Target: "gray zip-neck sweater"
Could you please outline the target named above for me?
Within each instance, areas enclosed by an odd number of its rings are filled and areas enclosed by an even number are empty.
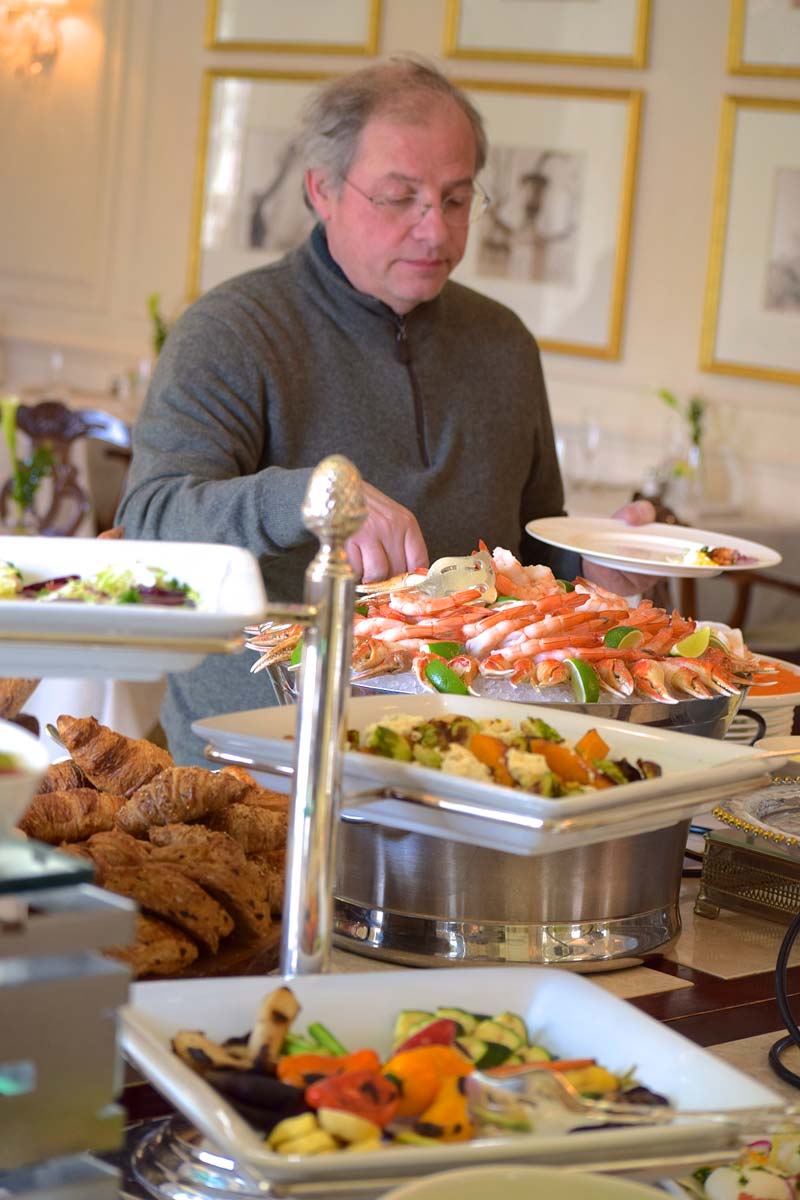
[[[512,311],[470,289],[449,281],[438,297],[400,318],[379,300],[354,290],[330,255],[320,227],[305,244],[279,262],[232,279],[204,295],[179,320],[164,346],[135,435],[132,467],[117,519],[129,537],[228,543],[248,547],[260,560],[270,598],[300,600],[304,574],[317,546],[302,525],[300,507],[312,469],[326,455],[341,452],[353,461],[365,479],[417,515],[431,557],[470,553],[481,539],[519,552],[525,521],[563,512],[563,496],[538,349],[531,335]],[[192,672],[171,677],[161,719],[177,761],[202,761],[202,745],[188,727],[198,717],[270,704],[269,682],[249,674],[250,656],[212,656]]]

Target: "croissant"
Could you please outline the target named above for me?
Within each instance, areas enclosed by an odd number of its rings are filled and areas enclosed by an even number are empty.
[[[86,851],[96,865],[98,880],[102,883],[107,868],[123,866],[138,866],[148,861],[151,848],[148,843],[138,840],[118,829],[113,829],[94,834],[86,844]]]
[[[141,866],[109,868],[104,874],[103,886],[107,889],[135,900],[142,908],[168,920],[193,937],[203,942],[213,953],[217,952],[220,940],[232,931],[234,923],[227,911],[199,885],[191,880],[180,870],[167,864],[149,862]]]
[[[160,772],[173,765],[173,760],[169,752],[144,739],[133,739],[113,731],[92,717],[82,718],[60,715],[57,721],[58,732],[74,760],[96,788],[127,797]]]
[[[18,826],[28,837],[54,845],[63,842],[81,842],[102,831],[110,830],[114,827],[115,817],[124,802],[122,797],[85,788],[45,793],[36,796],[20,821]]]
[[[289,804],[289,795],[262,787],[244,767],[229,764],[221,769],[220,774],[228,774],[246,784],[248,789],[242,796],[240,802],[266,808],[287,809]]]
[[[233,803],[213,817],[210,823],[213,828],[226,832],[240,844],[248,855],[275,850],[285,846],[288,820],[286,811],[275,810],[241,803]]]
[[[72,759],[66,759],[56,763],[53,763],[47,768],[38,788],[38,794],[56,791],[66,791],[78,788],[90,788],[93,786],[85,774]]]
[[[189,844],[182,846],[176,843],[154,847],[152,851],[152,861],[169,863],[211,893],[230,912],[239,931],[246,936],[260,938],[268,932],[271,923],[270,900],[266,883],[256,868],[248,862],[239,846],[232,843],[240,858],[237,862],[235,853],[225,862],[228,838],[225,834],[203,831],[211,835],[205,845]],[[215,844],[214,836],[221,841]]]
[[[134,979],[146,976],[169,976],[177,973],[190,964],[198,957],[198,948],[194,941],[175,926],[157,918],[140,914],[136,917],[136,936],[132,944],[128,946],[107,948],[104,952],[107,956],[127,964],[131,969]]]
[[[211,816],[235,802],[247,791],[247,785],[234,777],[199,767],[172,767],[162,772],[136,791],[123,806],[117,816],[117,826],[136,837],[146,837],[150,826],[192,822]]]

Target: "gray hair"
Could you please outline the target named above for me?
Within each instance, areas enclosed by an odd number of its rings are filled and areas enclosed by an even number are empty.
[[[476,172],[481,170],[487,159],[488,144],[482,116],[467,96],[444,76],[433,64],[412,56],[398,56],[331,81],[318,90],[305,107],[302,123],[302,150],[305,166],[327,168],[334,184],[341,184],[345,180],[357,151],[359,140],[365,125],[373,116],[390,116],[413,123],[425,122],[433,98],[445,99],[457,105],[468,119],[474,134],[476,154]]]

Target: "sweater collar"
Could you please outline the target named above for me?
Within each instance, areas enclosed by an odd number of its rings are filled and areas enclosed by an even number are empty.
[[[404,320],[380,299],[355,288],[330,252],[323,223],[319,222],[315,226],[306,245],[313,263],[326,283],[339,298],[343,297],[365,309],[389,319],[396,324]],[[419,304],[406,315],[405,320],[413,319],[415,324],[421,318],[434,316],[439,304],[439,296],[432,301]]]

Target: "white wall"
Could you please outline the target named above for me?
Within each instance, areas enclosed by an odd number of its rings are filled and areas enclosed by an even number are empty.
[[[31,83],[0,76],[0,383],[13,388],[46,380],[52,349],[64,352],[66,375],[78,386],[104,388],[113,374],[136,363],[149,349],[145,297],[160,290],[168,311],[182,307],[187,273],[202,71],[209,66],[342,70],[363,64],[364,58],[204,51],[205,0],[81,0],[63,27],[64,47],[52,75]],[[613,363],[549,353],[545,365],[556,422],[569,433],[587,416],[603,427],[598,457],[616,480],[635,482],[658,457],[673,426],[671,416],[653,394],[662,385],[684,396],[696,391],[712,401],[714,424],[736,448],[745,483],[758,508],[778,512],[792,509],[800,445],[800,390],[793,386],[702,372],[698,364],[722,95],[729,94],[800,98],[800,80],[729,76],[724,69],[730,0],[652,0],[649,67],[643,71],[442,60],[448,72],[464,77],[643,89],[645,101],[621,358]],[[445,0],[385,0],[381,45],[383,52],[409,50],[440,57]]]

